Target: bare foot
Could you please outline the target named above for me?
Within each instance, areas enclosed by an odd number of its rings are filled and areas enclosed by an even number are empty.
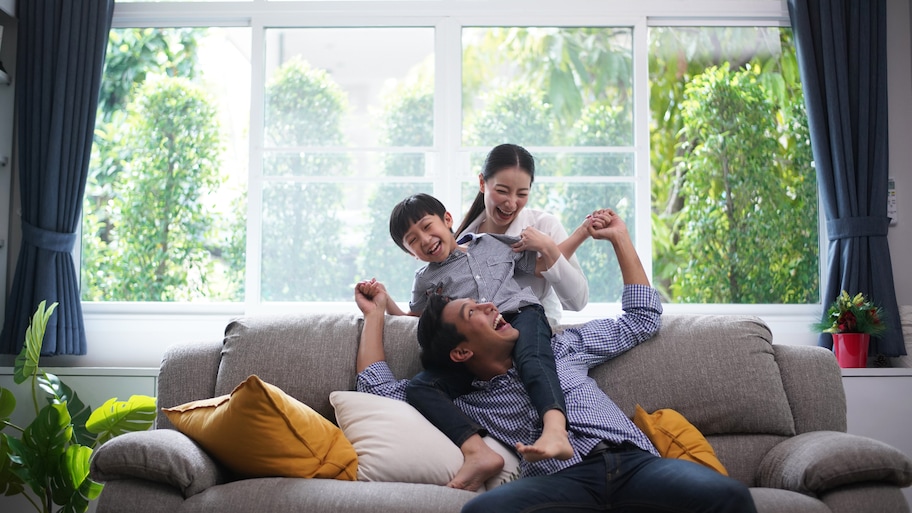
[[[566,460],[572,458],[574,451],[566,433],[552,433],[546,432],[532,445],[527,445],[520,443],[516,443],[516,449],[524,459],[531,462],[535,462],[551,458],[555,458],[561,460]]]
[[[487,445],[479,435],[472,435],[460,448],[464,457],[464,463],[453,478],[447,485],[447,487],[476,491],[483,487],[487,480],[495,476],[503,469],[504,461],[502,457]]]

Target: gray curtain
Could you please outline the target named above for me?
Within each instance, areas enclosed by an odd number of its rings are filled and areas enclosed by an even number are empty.
[[[18,25],[16,91],[22,241],[0,341],[0,353],[13,354],[20,352],[31,315],[42,300],[60,303],[48,324],[42,354],[86,354],[86,339],[76,272],[71,254],[75,243],[88,168],[105,53],[113,12],[114,0],[27,0],[18,2]]]
[[[889,327],[885,335],[870,342],[870,355],[900,356],[906,354],[897,305],[887,236],[889,221],[887,215],[888,153],[886,27],[886,0],[787,0],[806,101],[812,145],[822,204],[826,218],[829,243],[829,258],[823,297],[825,309],[843,289],[852,294],[862,292],[884,308]],[[832,347],[831,335],[824,334],[818,339],[821,346]]]

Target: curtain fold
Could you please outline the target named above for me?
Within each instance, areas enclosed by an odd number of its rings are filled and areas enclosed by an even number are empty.
[[[22,235],[22,242],[0,336],[0,353],[15,354],[21,350],[30,318],[41,301],[60,303],[47,326],[42,355],[85,354],[87,349],[77,275],[71,253],[75,244],[92,145],[98,97],[114,4],[114,0],[28,0],[18,4],[18,25],[16,95]]]
[[[887,213],[888,156],[886,26],[886,0],[787,0],[797,50],[821,200],[827,223],[829,257],[822,297],[825,309],[843,289],[852,294],[862,292],[883,308],[887,318],[888,330],[882,337],[870,340],[869,354],[895,357],[906,354],[897,305],[887,236],[889,221]],[[822,333],[817,343],[832,348],[832,337]]]

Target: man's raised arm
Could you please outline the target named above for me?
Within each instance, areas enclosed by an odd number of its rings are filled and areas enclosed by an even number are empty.
[[[356,369],[359,374],[370,365],[379,361],[385,361],[385,354],[383,342],[383,332],[388,299],[385,287],[374,279],[359,282],[355,287],[355,300],[364,317],[364,324],[356,360]]]

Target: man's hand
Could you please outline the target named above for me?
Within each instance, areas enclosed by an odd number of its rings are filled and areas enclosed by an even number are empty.
[[[367,315],[375,311],[385,312],[387,308],[389,297],[383,284],[373,278],[369,280],[364,280],[356,284],[355,289],[355,299],[356,303],[363,314]]]
[[[629,234],[626,224],[620,216],[610,209],[603,209],[594,212],[590,217],[591,221],[588,229],[591,236],[595,239],[609,240],[614,248],[621,270],[623,281],[625,285],[639,284],[649,286],[649,281]]]
[[[617,242],[622,238],[630,239],[626,225],[622,218],[611,209],[601,209],[594,212],[589,217],[591,222],[588,228],[588,232],[594,239],[607,240],[613,242]]]
[[[356,358],[356,368],[359,373],[373,363],[385,360],[385,355],[383,343],[383,332],[386,310],[389,299],[384,286],[374,278],[357,283],[354,290],[356,303],[364,315],[365,321],[362,330],[362,334]]]

